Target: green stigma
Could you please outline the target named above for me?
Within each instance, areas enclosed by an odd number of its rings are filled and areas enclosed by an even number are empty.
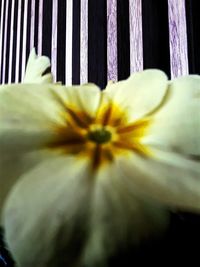
[[[96,143],[100,144],[105,143],[110,141],[112,136],[111,132],[103,128],[101,129],[100,129],[89,132],[88,137],[90,140]]]

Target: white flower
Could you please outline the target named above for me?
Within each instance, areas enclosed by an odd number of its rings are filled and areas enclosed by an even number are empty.
[[[29,58],[27,64],[26,71],[23,82],[26,83],[37,83],[41,84],[46,83],[52,83],[53,81],[53,77],[51,73],[45,73],[46,69],[47,71],[49,67],[50,69],[50,62],[49,58],[45,56],[41,56],[39,57],[36,55],[35,48],[33,48],[30,53]]]
[[[165,229],[168,223],[168,209],[180,208],[192,211],[200,211],[200,166],[198,160],[200,153],[199,128],[200,76],[188,76],[169,82],[164,73],[158,70],[147,70],[132,75],[125,81],[111,84],[103,91],[93,84],[69,87],[53,84],[33,84],[6,85],[0,87],[0,149],[1,153],[0,164],[0,186],[2,217],[2,223],[5,229],[6,241],[11,252],[20,267],[71,266],[105,266],[107,258],[121,248],[127,245],[127,240],[136,245],[151,236],[157,235]]]

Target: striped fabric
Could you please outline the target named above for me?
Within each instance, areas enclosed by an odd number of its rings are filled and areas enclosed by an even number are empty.
[[[200,32],[195,22],[198,18],[193,15],[196,1],[172,0],[102,0],[0,0],[0,83],[20,82],[23,78],[27,57],[32,47],[36,47],[38,54],[45,54],[51,58],[53,75],[56,81],[61,81],[68,85],[88,82],[94,82],[103,88],[109,80],[120,80],[128,77],[130,73],[147,68],[159,68],[165,71],[169,76],[174,77],[188,73],[199,72],[200,63],[195,61],[193,54],[195,34]]]

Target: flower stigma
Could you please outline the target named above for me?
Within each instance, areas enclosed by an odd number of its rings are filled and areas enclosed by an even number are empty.
[[[89,131],[88,135],[88,139],[98,144],[100,144],[105,143],[110,141],[112,137],[112,135],[110,131],[103,127],[104,128]]]

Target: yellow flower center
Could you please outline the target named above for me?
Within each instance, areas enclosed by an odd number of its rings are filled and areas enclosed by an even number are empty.
[[[151,152],[141,141],[147,130],[151,120],[148,118],[138,120],[132,123],[128,122],[127,116],[126,112],[122,110],[116,105],[112,103],[100,106],[94,117],[85,112],[76,108],[76,107],[67,105],[61,98],[56,95],[56,97],[65,110],[61,113],[64,123],[61,125],[54,125],[54,130],[57,136],[48,145],[49,148],[60,151],[60,153],[75,155],[78,157],[89,157],[91,160],[92,168],[95,170],[107,163],[113,162],[117,156],[121,155],[125,156],[131,153],[136,153],[142,156],[149,156]]]

